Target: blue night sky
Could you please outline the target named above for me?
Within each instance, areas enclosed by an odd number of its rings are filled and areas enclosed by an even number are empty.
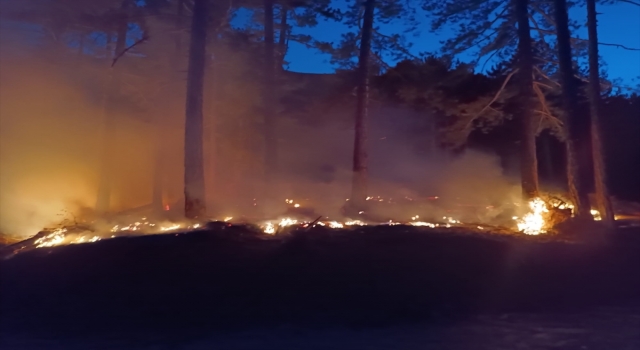
[[[640,48],[640,6],[624,3],[613,5],[598,7],[599,41],[603,43],[613,43],[635,48]],[[611,79],[622,79],[623,84],[637,86],[636,78],[640,77],[640,51],[631,51],[609,46],[601,45],[599,49],[607,65],[608,74]],[[327,73],[332,72],[334,68],[329,64],[329,56],[295,43],[291,43],[287,58],[290,63],[288,68],[292,71],[315,73]],[[435,33],[430,33],[430,18],[425,18],[419,29],[421,35],[409,38],[413,43],[412,53],[431,52],[436,53],[440,47],[440,41],[448,38],[452,33],[446,30]],[[318,40],[325,41],[339,42],[341,34],[347,30],[344,26],[333,22],[321,22],[314,28],[295,29],[297,33],[309,34]],[[570,14],[573,19],[586,23],[586,8],[574,8]],[[381,28],[385,33],[402,32],[403,28],[402,23],[390,24]],[[587,39],[587,32],[585,28],[572,35]],[[458,58],[463,61],[470,61],[470,56],[463,55]]]

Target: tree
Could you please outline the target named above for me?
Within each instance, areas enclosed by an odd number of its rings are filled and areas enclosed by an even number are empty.
[[[168,122],[166,117],[162,112],[157,114],[158,118],[156,122],[156,150],[154,170],[152,185],[152,205],[154,210],[158,213],[162,212],[163,208],[163,199],[167,191],[166,168],[167,168],[166,155],[167,149],[166,145],[168,136],[167,130],[168,126]],[[182,79],[182,74],[178,73],[181,61],[182,47],[182,34],[180,30],[183,29],[184,23],[183,19],[184,15],[185,0],[176,0],[174,7],[169,9],[175,16],[174,20],[170,22],[169,26],[174,32],[172,36],[174,46],[173,51],[163,56],[170,56],[164,63],[169,66],[162,66],[161,69],[169,73],[168,81],[173,82],[178,81],[178,74]],[[166,51],[166,46],[162,45],[162,50]],[[168,34],[165,30],[163,37]],[[168,41],[164,41],[162,44],[168,43]],[[176,85],[168,84],[171,87]],[[154,76],[158,76],[157,72]]]
[[[554,0],[555,18],[557,34],[557,42],[560,77],[562,88],[562,98],[567,138],[566,142],[568,187],[574,206],[574,215],[580,219],[587,218],[589,214],[589,199],[584,176],[587,170],[580,152],[585,149],[585,136],[588,131],[589,122],[578,113],[578,88],[574,74],[568,13],[566,0]]]
[[[265,179],[265,190],[271,189],[270,186],[277,176],[278,163],[277,149],[278,145],[276,133],[275,106],[275,65],[276,59],[275,54],[274,31],[274,0],[264,0],[264,28],[265,32],[264,39],[264,73],[263,92],[264,126],[265,152],[264,161]],[[267,197],[271,199],[270,193],[265,193]]]
[[[109,211],[111,199],[113,168],[113,161],[114,156],[110,146],[111,138],[114,133],[115,127],[115,116],[113,110],[113,100],[119,85],[119,78],[115,69],[115,65],[117,61],[125,52],[129,20],[129,8],[133,5],[130,0],[122,0],[119,11],[114,18],[116,25],[116,37],[115,46],[112,52],[112,61],[108,69],[106,86],[103,109],[104,119],[103,134],[100,177],[95,208],[98,213],[104,213]],[[111,44],[107,42],[107,48]]]
[[[606,165],[604,159],[602,140],[600,128],[601,91],[599,70],[597,25],[596,0],[586,0],[587,6],[589,45],[589,86],[591,133],[592,145],[592,154],[594,170],[594,177],[596,200],[596,206],[601,216],[603,222],[608,226],[613,227],[614,215],[609,197],[609,193],[606,178]]]
[[[355,209],[364,209],[364,205],[366,200],[368,187],[368,153],[366,148],[367,136],[366,117],[367,119],[367,107],[369,96],[369,61],[374,18],[375,0],[366,0],[364,4],[364,9],[361,33],[360,50],[358,61],[357,76],[357,96],[355,116],[355,127],[354,142],[353,161],[352,190],[350,198],[350,205]]]
[[[190,34],[190,42],[187,79],[186,111],[185,130],[184,184],[185,216],[190,219],[201,218],[206,214],[203,154],[203,98],[206,50],[207,28],[207,10],[208,0],[194,0],[192,20]]]
[[[518,28],[517,32],[518,36],[518,48],[516,53],[518,62],[518,85],[520,105],[520,119],[521,125],[520,152],[521,184],[524,198],[531,199],[538,196],[538,171],[536,149],[536,127],[534,115],[534,109],[532,105],[533,89],[533,54],[531,44],[531,36],[529,23],[528,6],[529,0],[514,0],[514,7]]]
[[[367,121],[366,123],[369,95],[369,79],[371,75],[389,67],[384,58],[400,59],[412,56],[408,50],[409,44],[404,41],[404,36],[399,34],[386,35],[374,23],[388,23],[397,19],[404,19],[413,26],[412,7],[399,0],[356,0],[349,3],[346,11],[335,12],[327,11],[329,16],[340,20],[353,30],[343,34],[339,44],[314,42],[320,50],[331,54],[331,62],[343,68],[355,70],[355,86],[356,90],[354,146],[352,187],[350,202],[347,209],[354,212],[358,212],[364,209],[368,186]]]

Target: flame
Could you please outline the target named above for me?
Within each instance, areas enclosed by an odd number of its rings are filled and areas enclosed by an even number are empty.
[[[145,216],[131,223],[114,225],[110,230],[112,234],[106,234],[100,236],[71,234],[64,228],[58,229],[39,238],[34,243],[34,247],[49,247],[67,244],[78,244],[95,242],[102,239],[116,238],[119,233],[145,234],[154,233],[166,233],[181,230],[179,232],[193,230],[202,227],[203,223],[175,222],[150,222]],[[265,221],[258,225],[265,234],[274,235],[282,228],[297,225],[304,227],[315,226],[321,226],[333,229],[341,229],[352,227],[374,225],[409,225],[418,227],[439,228],[449,228],[455,226],[462,225],[461,221],[450,216],[443,216],[439,223],[420,221],[420,215],[412,215],[408,221],[365,222],[360,220],[336,221],[305,221],[298,218],[286,217]],[[518,222],[518,229],[528,234],[538,234],[544,232],[544,220],[540,215],[545,211],[546,207],[542,201],[538,199],[529,204],[533,211],[521,219],[515,218]],[[394,203],[392,198],[384,198],[377,196],[369,196],[366,200]],[[287,198],[284,203],[296,208],[301,206],[296,200]],[[228,222],[232,220],[233,216],[227,216],[221,221]],[[486,229],[480,226],[473,226],[479,230]],[[439,198],[430,196],[430,200]]]
[[[538,235],[542,233],[546,233],[546,226],[545,213],[549,212],[545,202],[539,198],[535,198],[528,202],[531,211],[521,218],[515,217],[514,218],[517,222],[517,226],[519,231],[529,235]]]
[[[593,217],[594,221],[601,221],[602,219],[601,215],[599,211],[595,209],[591,209],[590,212],[590,213]]]
[[[275,226],[272,223],[268,222],[268,224],[267,222],[263,228],[264,233],[269,234],[275,234],[276,232]]]
[[[421,226],[433,228],[437,227],[440,225],[427,222],[418,221],[415,221],[408,223],[413,226]]]
[[[65,233],[68,231],[64,228],[60,228],[55,230],[51,233],[45,236],[38,238],[34,243],[37,248],[46,247],[50,247],[59,245],[63,243],[65,239]]]
[[[334,229],[343,228],[344,228],[344,226],[343,224],[336,221],[332,221],[328,223],[329,227]]]

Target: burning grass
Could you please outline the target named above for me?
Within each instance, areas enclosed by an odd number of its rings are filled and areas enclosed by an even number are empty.
[[[38,248],[47,248],[64,245],[93,243],[99,241],[124,236],[129,236],[183,232],[206,229],[216,223],[228,226],[236,225],[250,227],[254,231],[265,236],[277,236],[299,230],[309,230],[313,228],[322,228],[326,230],[352,230],[359,227],[394,226],[412,227],[419,231],[456,229],[456,231],[464,230],[472,234],[500,234],[538,236],[558,233],[556,227],[570,218],[573,206],[557,197],[548,196],[544,198],[535,198],[524,205],[514,205],[515,212],[521,212],[520,216],[512,216],[510,224],[476,223],[466,223],[452,216],[443,216],[437,220],[423,221],[419,215],[407,215],[407,220],[390,219],[382,221],[378,218],[374,219],[365,212],[360,212],[360,218],[340,218],[336,220],[321,216],[315,217],[316,213],[292,198],[284,201],[289,207],[287,214],[271,220],[261,220],[235,219],[231,215],[220,219],[212,219],[198,222],[181,220],[153,220],[143,216],[138,219],[127,217],[108,222],[100,221],[79,224],[75,218],[73,223],[42,231],[31,238],[4,248],[3,256],[12,256],[20,252]],[[379,197],[368,197],[367,200],[377,204],[392,205],[397,204],[393,200]],[[595,210],[590,211],[596,220],[600,220],[599,213]],[[429,202],[439,197],[428,197]],[[491,210],[492,206],[487,206],[485,210]]]

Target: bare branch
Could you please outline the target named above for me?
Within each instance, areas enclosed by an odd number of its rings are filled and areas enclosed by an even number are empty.
[[[552,118],[557,119],[559,118],[557,118],[552,115],[550,109],[548,108],[548,104],[545,97],[540,88],[538,84],[537,86],[534,82],[533,89],[537,96],[539,100],[540,104],[542,108],[542,112]]]
[[[496,101],[506,86],[508,82],[511,78],[518,70],[519,69],[514,69],[505,79],[505,80],[499,90],[493,98],[482,110],[469,120],[465,128],[468,128],[472,122],[480,116],[485,110],[489,109],[492,104]]]
[[[480,71],[483,72],[486,65],[495,55],[502,51],[501,49],[497,49],[499,50],[495,50],[485,61]],[[481,58],[478,58],[478,62],[480,59]]]
[[[617,1],[631,4],[638,6],[640,6],[640,3],[634,1],[628,0],[619,0]]]
[[[140,44],[148,40],[149,38],[149,36],[145,33],[142,38],[138,40],[128,47],[126,48],[114,58],[112,62],[111,67],[113,67],[120,58],[128,51],[139,44]]]
[[[560,83],[557,82],[552,79],[547,75],[538,67],[534,66],[533,68],[542,76],[548,80],[549,81],[555,84],[559,87],[561,86]]]
[[[612,46],[632,51],[640,51],[640,48],[627,47],[627,46],[620,44],[608,43],[598,42],[598,45],[607,46]],[[538,33],[556,35],[555,31],[551,30],[549,30],[541,29],[537,27],[533,29],[537,31],[540,32]],[[581,42],[587,42],[590,40],[576,37],[571,37],[570,39],[574,42],[578,41]]]
[[[612,46],[620,48],[627,50],[638,51],[640,51],[640,48],[634,48],[625,46],[620,44],[606,43],[598,42],[598,45],[607,46]],[[589,41],[586,39],[575,38],[578,40],[585,41]]]
[[[539,8],[538,6],[534,5],[532,5],[532,8],[541,15],[551,24],[555,27],[556,25],[555,20],[550,16]]]
[[[534,84],[551,89],[553,89],[553,87],[549,85],[536,81],[534,81]]]
[[[534,25],[534,28],[539,31],[541,30],[540,26],[538,24],[533,15],[529,15],[529,18]],[[552,50],[550,46],[546,41],[543,35],[541,35],[540,38],[542,42],[548,50]]]

